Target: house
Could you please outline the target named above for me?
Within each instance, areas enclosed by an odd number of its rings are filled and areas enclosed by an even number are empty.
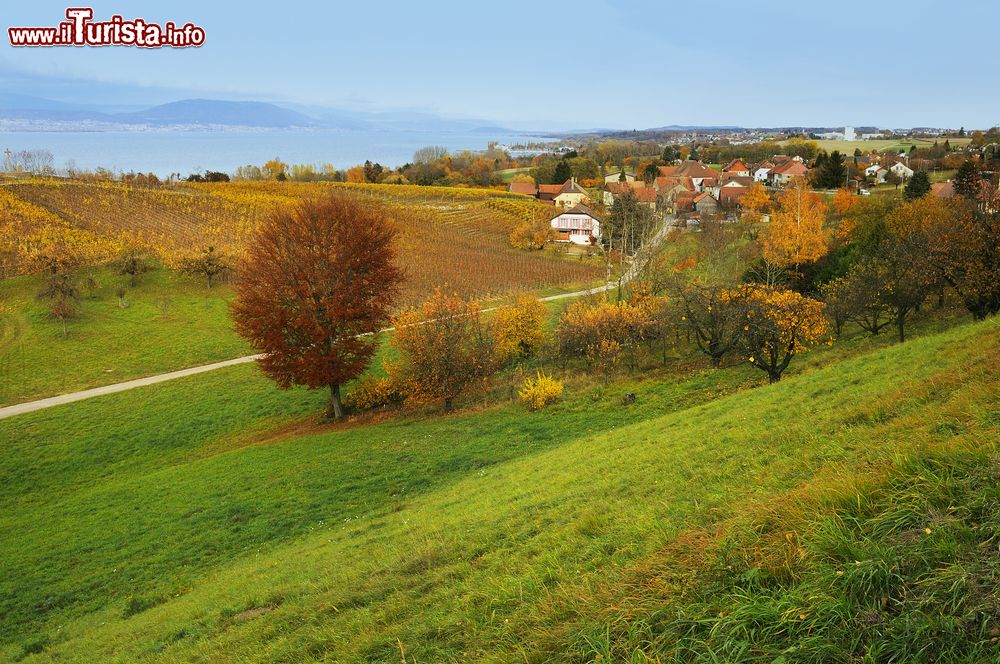
[[[940,198],[950,198],[954,196],[955,192],[953,184],[950,182],[940,182],[931,184],[931,194]]]
[[[790,182],[793,178],[807,176],[809,169],[803,162],[790,159],[775,166],[770,172],[770,181],[773,186],[782,186]]]
[[[737,208],[742,198],[750,191],[750,187],[740,186],[732,186],[728,185],[720,188],[718,195],[718,202],[721,207],[728,210]]]
[[[914,171],[901,162],[895,162],[889,169],[890,172],[894,174],[902,180],[907,180],[913,176]]]
[[[696,192],[700,193],[707,187],[714,186],[718,180],[720,174],[699,161],[689,160],[684,160],[669,173],[668,177],[681,178],[689,178]]]
[[[760,182],[767,182],[770,178],[770,171],[774,168],[774,164],[770,161],[766,161],[759,165],[753,174],[753,180]]]
[[[633,193],[638,201],[655,210],[657,202],[657,190],[646,185],[641,181],[628,183],[614,182],[607,184],[603,193],[603,201],[605,206],[609,207],[622,195],[628,192]]]
[[[581,203],[568,209],[560,211],[550,222],[551,228],[555,230],[557,242],[566,242],[581,245],[587,245],[596,244],[600,239],[600,230],[601,220],[588,208]]]
[[[675,184],[671,186],[661,188],[657,193],[657,204],[659,208],[675,212],[677,211],[677,197],[683,194],[688,195],[693,199],[694,193],[687,187],[682,184]]]
[[[604,180],[605,184],[613,182],[619,182],[621,175],[622,171],[618,170],[609,173],[604,176]],[[625,171],[625,182],[631,182],[635,181],[635,174]]]
[[[563,185],[555,184],[539,184],[537,196],[541,201],[552,203],[554,204],[555,197],[561,192]]]
[[[576,183],[575,178],[571,178],[565,182],[560,190],[553,199],[556,205],[566,209],[568,209],[584,203],[590,203],[590,196],[586,191]]]
[[[509,192],[514,193],[531,196],[532,197],[537,197],[538,193],[538,188],[533,182],[512,182],[509,187]]]
[[[719,209],[719,201],[708,192],[698,194],[693,200],[693,207],[696,212],[703,214],[709,214],[717,212]]]
[[[690,191],[685,190],[677,193],[674,199],[673,208],[675,212],[689,212],[694,210],[694,198],[700,194]]]
[[[873,178],[877,182],[881,183],[885,181],[889,171],[879,164],[872,164],[865,169],[865,176]]]
[[[728,174],[749,177],[750,175],[750,168],[740,159],[738,158],[733,160],[722,169],[723,175]]]

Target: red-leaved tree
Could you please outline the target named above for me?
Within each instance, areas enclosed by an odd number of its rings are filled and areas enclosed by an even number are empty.
[[[330,388],[330,403],[326,414],[339,419],[343,415],[339,387],[360,374],[368,365],[376,349],[376,333],[383,327],[396,300],[403,275],[396,265],[394,241],[398,232],[381,210],[350,195],[332,194],[327,197],[308,200],[274,214],[262,224],[239,271],[231,311],[237,332],[263,355],[258,366],[283,389],[298,384],[312,389]]]

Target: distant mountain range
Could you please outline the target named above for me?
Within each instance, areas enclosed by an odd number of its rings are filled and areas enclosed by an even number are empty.
[[[186,99],[145,108],[117,109],[91,104],[75,104],[22,94],[0,93],[0,128],[11,130],[84,130],[198,128],[330,128],[348,130],[383,130],[482,133],[486,134],[519,133],[482,120],[449,118],[428,113],[399,111],[375,113],[298,105],[286,105],[256,101],[232,101],[205,99]]]

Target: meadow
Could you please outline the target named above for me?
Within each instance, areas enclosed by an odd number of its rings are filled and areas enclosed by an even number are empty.
[[[0,656],[28,661],[110,659],[164,661],[485,661],[640,661],[666,653],[685,632],[666,629],[657,602],[697,618],[700,605],[683,603],[689,596],[703,603],[699,566],[711,569],[736,524],[767,524],[744,532],[783,540],[787,522],[797,529],[817,513],[810,504],[843,505],[844,483],[872,479],[925,453],[960,447],[986,449],[997,436],[998,322],[994,320],[940,331],[947,323],[931,321],[906,345],[858,335],[804,356],[782,383],[769,386],[748,366],[572,382],[560,403],[538,414],[500,397],[445,417],[411,413],[334,426],[317,423],[322,394],[276,390],[247,365],[0,421],[0,561]],[[787,612],[772,617],[773,629],[786,632],[804,620]],[[622,405],[626,392],[638,395],[634,404]],[[774,506],[802,506],[785,515]]]
[[[912,147],[923,148],[931,148],[935,142],[943,143],[945,139],[906,138],[908,139],[884,139],[848,141],[842,140],[815,140],[821,150],[829,152],[837,150],[846,155],[853,155],[856,148],[864,153],[868,153],[872,151],[894,153],[904,150],[908,152]],[[971,138],[956,138],[948,138],[951,147],[958,149],[971,143]]]

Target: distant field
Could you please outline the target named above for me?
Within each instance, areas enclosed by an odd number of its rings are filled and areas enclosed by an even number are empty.
[[[839,140],[816,140],[820,148],[828,152],[835,150],[848,154],[853,155],[855,149],[859,149],[865,153],[875,150],[881,152],[897,152],[902,149],[908,150],[915,144],[918,148],[931,147],[936,139],[907,139],[897,140],[886,140],[849,141]],[[953,148],[963,147],[971,142],[971,138],[947,138]],[[937,139],[939,143],[944,144],[945,138]]]
[[[505,169],[498,172],[504,182],[507,183],[511,182],[516,175],[524,173],[528,173],[531,169],[527,166],[522,168],[515,168]]]
[[[19,237],[39,237],[45,232],[67,236],[67,242],[84,249],[97,262],[110,259],[125,245],[143,246],[171,265],[211,244],[225,253],[238,255],[263,216],[300,198],[333,190],[352,191],[385,208],[401,229],[400,260],[408,278],[404,288],[404,301],[416,303],[438,286],[469,296],[486,297],[521,290],[596,281],[603,272],[597,264],[541,252],[525,252],[511,248],[508,238],[513,227],[539,210],[541,205],[528,198],[491,190],[390,185],[364,185],[329,183],[234,183],[141,187],[109,182],[87,182],[40,178],[5,182],[0,187],[0,231],[6,225]]]

